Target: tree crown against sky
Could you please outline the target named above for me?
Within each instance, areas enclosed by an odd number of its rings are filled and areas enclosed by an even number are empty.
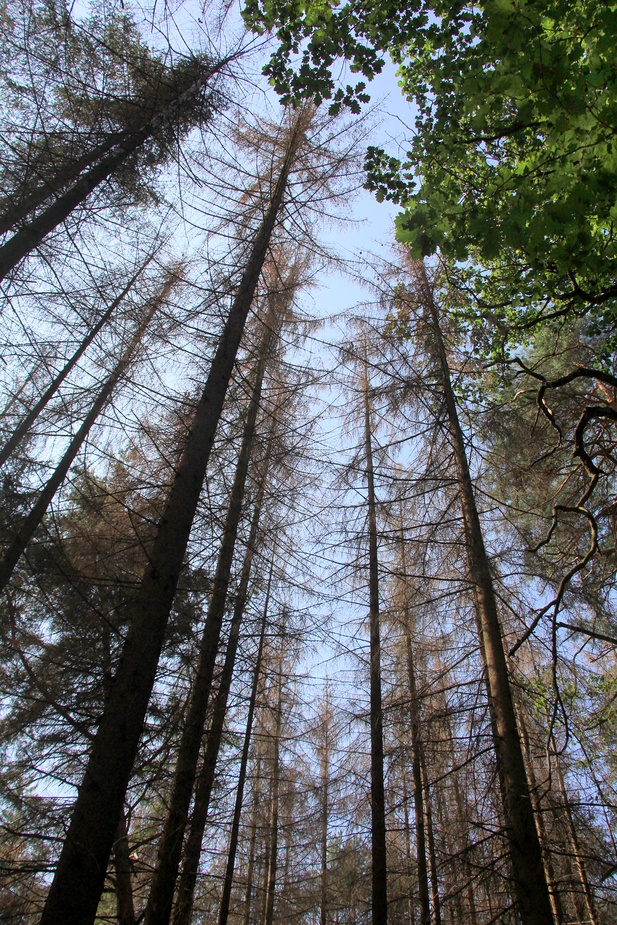
[[[458,265],[458,273],[473,294],[477,315],[486,309],[509,323],[529,323],[544,316],[568,311],[592,314],[592,329],[612,339],[617,291],[617,257],[614,228],[617,212],[617,72],[612,55],[617,28],[617,9],[614,3],[597,4],[588,0],[544,0],[540,3],[491,0],[476,5],[460,2],[371,3],[289,2],[248,0],[244,16],[253,29],[274,31],[279,44],[265,69],[276,89],[287,101],[309,96],[357,109],[366,98],[366,82],[381,70],[387,53],[398,64],[401,90],[417,107],[416,125],[405,157],[394,156],[375,145],[367,152],[368,185],[380,199],[392,199],[404,208],[397,222],[398,239],[408,244],[417,258],[437,251]],[[342,87],[335,77],[341,58],[366,80]]]

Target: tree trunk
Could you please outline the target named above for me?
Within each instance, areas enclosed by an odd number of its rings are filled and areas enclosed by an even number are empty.
[[[0,214],[0,234],[4,234],[22,222],[34,211],[46,203],[52,196],[56,196],[68,185],[76,180],[82,171],[92,166],[120,142],[129,133],[125,132],[110,133],[105,140],[92,148],[88,152],[57,170],[52,180],[41,178],[39,183],[24,196],[18,197],[7,195],[0,204],[3,210]]]
[[[125,815],[122,813],[113,850],[113,857],[116,881],[116,898],[118,925],[136,925],[136,919],[134,909],[128,836]]]
[[[184,861],[178,884],[178,894],[173,919],[174,925],[189,925],[205,827],[220,746],[238,646],[240,629],[245,610],[252,564],[259,533],[259,523],[266,483],[269,458],[269,452],[261,479],[255,506],[230,628],[225,660],[213,709],[211,726],[207,735],[206,750],[196,789],[194,805],[183,855]]]
[[[586,868],[573,818],[568,794],[558,752],[554,750],[551,756],[557,779],[567,831],[571,849],[571,856],[575,870],[577,884],[573,884],[574,898],[578,916],[581,923],[589,923],[589,925],[598,925],[598,918],[592,893],[587,875]]]
[[[255,779],[253,795],[249,847],[247,863],[247,874],[243,920],[243,925],[250,925],[250,921],[252,905],[252,897],[255,862],[255,854],[257,834],[258,816],[261,797],[261,754],[258,753],[256,759]]]
[[[227,63],[226,59],[212,67],[206,68],[203,74],[159,113],[149,119],[140,130],[127,134],[110,152],[103,155],[97,162],[78,177],[69,188],[0,247],[0,280],[4,279],[10,272],[26,255],[39,246],[46,236],[68,218],[73,210],[83,202],[102,183],[113,175],[133,153],[139,150],[145,142],[155,135],[159,128],[166,122],[172,121],[182,106],[198,95],[214,75]]]
[[[55,395],[66,378],[81,358],[88,347],[110,318],[131,289],[141,274],[154,257],[152,253],[131,278],[120,294],[115,298],[81,343],[77,349],[38,400],[16,428],[0,451],[0,466],[4,465],[13,452],[17,448],[40,414]],[[170,289],[176,281],[170,279],[167,285]],[[163,300],[166,295],[165,290],[159,297],[159,301]]]
[[[441,902],[439,887],[438,870],[434,830],[432,805],[424,750],[420,754],[420,763],[422,775],[422,788],[424,792],[424,821],[425,825],[432,905],[433,925],[442,925]]]
[[[282,723],[283,663],[283,635],[281,633],[281,651],[279,662],[275,727],[273,747],[274,751],[272,765],[272,783],[270,807],[270,830],[268,860],[265,873],[265,907],[263,921],[263,925],[273,925],[277,875],[278,853],[278,829],[279,807],[280,773],[280,744]],[[220,920],[218,925],[223,925]]]
[[[322,751],[320,772],[322,793],[321,806],[321,852],[320,893],[320,925],[328,925],[328,832],[329,810],[330,758],[330,713],[329,690],[326,682],[324,705],[324,739]]]
[[[551,904],[555,925],[566,925],[567,920],[560,893],[557,887],[557,880],[555,873],[552,856],[549,847],[542,809],[539,798],[538,785],[535,773],[528,732],[522,713],[520,702],[517,704],[515,699],[515,708],[517,707],[517,720],[521,734],[521,741],[530,787],[530,794],[534,811],[537,829],[542,851],[546,877],[549,890]]]
[[[408,917],[409,925],[416,925],[414,895],[414,891],[412,888],[413,881],[410,827],[409,802],[407,779],[404,761],[401,770],[403,790],[404,823],[405,833],[405,845],[407,869],[409,880],[409,886],[407,899],[408,909]]]
[[[23,552],[41,523],[50,504],[65,478],[72,464],[97,420],[113,393],[119,381],[126,371],[156,310],[160,307],[161,301],[168,292],[171,284],[168,280],[159,295],[152,300],[144,318],[140,323],[123,354],[103,386],[80,427],[71,440],[54,472],[43,487],[32,509],[19,524],[13,540],[0,561],[0,592],[4,590]]]
[[[475,607],[481,648],[485,664],[487,692],[492,721],[494,745],[499,764],[503,791],[505,821],[516,896],[523,925],[553,925],[550,895],[545,876],[541,849],[536,829],[519,734],[517,726],[505,652],[493,584],[468,465],[463,434],[459,421],[437,309],[423,265],[419,265],[419,271],[432,326],[440,364],[442,384],[456,467],[460,501],[464,525],[466,550],[470,578],[473,584]]]
[[[253,722],[260,676],[270,597],[274,560],[273,554],[268,581],[260,631],[258,651],[255,663],[240,766],[228,852],[218,919],[219,925],[227,925],[237,849],[242,808]],[[247,880],[247,891],[245,913],[245,920],[247,924],[250,913],[250,906],[256,833],[256,814],[258,807],[258,800],[253,807],[253,823],[249,855],[249,868]]]
[[[423,743],[421,737],[419,705],[417,691],[413,651],[411,617],[405,587],[403,587],[403,622],[405,639],[409,696],[410,727],[412,751],[412,767],[414,790],[414,805],[416,828],[416,845],[417,867],[420,914],[420,925],[430,925],[429,887],[426,856],[424,793],[422,782]],[[401,512],[401,564],[403,583],[407,584],[407,573],[405,543],[402,534],[402,510]]]
[[[372,870],[372,925],[387,925],[387,868],[384,777],[383,724],[381,689],[381,654],[376,509],[370,416],[368,373],[368,363],[365,355],[365,368],[362,386],[363,392],[366,468],[368,496],[369,580],[370,658],[370,712],[371,734],[371,820]]]
[[[180,742],[166,819],[157,854],[157,864],[152,881],[144,918],[145,925],[169,925],[191,798],[195,782],[216,658],[219,648],[233,560],[260,403],[262,386],[274,331],[275,320],[270,310],[265,321],[260,345],[253,386],[226,517],[212,590],[200,646],[198,663],[190,694],[188,707]],[[216,759],[211,750],[210,761]]]
[[[275,224],[282,205],[289,173],[300,138],[300,123],[296,123],[273,194],[253,243],[248,261],[224,327],[181,459],[178,465],[150,557],[150,561],[133,608],[133,616],[109,700],[100,722],[53,882],[44,909],[41,925],[89,925],[93,922],[104,883],[108,861],[145,718],[167,625],[214,438],[244,327]]]

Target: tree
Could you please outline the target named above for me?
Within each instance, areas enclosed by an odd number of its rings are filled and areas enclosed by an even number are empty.
[[[40,492],[34,505],[18,526],[14,537],[5,551],[0,564],[0,591],[4,591],[21,556],[40,525],[53,498],[60,487],[79,451],[104,408],[108,402],[122,377],[126,372],[136,351],[139,346],[154,315],[178,281],[175,271],[170,271],[160,290],[144,307],[143,316],[116,364],[99,391],[81,425],[71,440],[60,461]]]
[[[275,164],[278,172],[273,178],[262,221],[254,235],[245,266],[201,396],[152,549],[150,563],[133,606],[133,615],[122,658],[94,742],[42,919],[43,924],[93,921],[97,908],[125,794],[143,726],[143,722],[154,681],[164,635],[218,423],[245,324],[274,228],[284,201],[289,176],[306,131],[308,112],[302,110],[293,122]]]
[[[616,84],[610,60],[615,27],[615,10],[586,0],[544,0],[538,3],[489,1],[479,5],[455,2],[382,3],[378,11],[365,2],[295,4],[248,0],[244,16],[255,31],[274,30],[280,43],[265,71],[285,100],[313,97],[358,107],[366,98],[364,81],[336,89],[333,64],[341,57],[368,80],[381,70],[386,52],[399,64],[403,94],[417,106],[415,135],[405,163],[377,148],[368,149],[368,184],[378,195],[401,203],[404,209],[397,222],[399,240],[409,244],[418,259],[439,249],[447,259],[460,262],[456,275],[474,288],[476,316],[527,323],[566,312],[590,313],[595,327],[611,340],[614,331],[617,267],[613,233],[617,173],[614,146]]]
[[[95,19],[81,27],[85,41],[75,41],[69,11],[62,7],[50,17],[41,15],[34,29],[41,28],[47,41],[60,42],[52,57],[51,77],[58,77],[58,55],[65,58],[67,78],[56,94],[65,110],[76,117],[77,124],[54,135],[48,130],[41,133],[40,146],[32,142],[24,153],[17,144],[17,157],[28,165],[25,175],[16,169],[22,185],[9,194],[4,217],[0,217],[0,228],[18,228],[0,247],[0,279],[4,279],[21,260],[34,249],[100,186],[118,177],[126,187],[169,159],[175,139],[210,117],[212,97],[205,94],[215,76],[229,61],[212,61],[206,56],[192,56],[169,69],[161,57],[150,54],[137,37],[135,27],[124,14],[103,25]],[[106,93],[101,95],[91,91],[97,82],[106,84]],[[75,68],[86,70],[80,81],[73,72]],[[126,81],[128,71],[128,87],[117,88],[118,79]],[[40,87],[35,86],[32,94],[36,100]],[[29,78],[37,75],[30,69]]]
[[[550,899],[542,862],[542,854],[535,823],[519,733],[516,721],[512,691],[491,571],[475,500],[462,429],[459,421],[437,306],[423,264],[413,264],[416,291],[415,297],[427,313],[426,321],[432,333],[455,463],[460,506],[462,511],[469,576],[472,583],[479,640],[484,663],[494,745],[498,760],[503,796],[506,826],[517,899],[523,922],[536,925],[553,923]]]

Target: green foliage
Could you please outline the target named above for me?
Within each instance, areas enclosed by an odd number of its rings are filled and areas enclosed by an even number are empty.
[[[591,0],[486,0],[474,6],[458,0],[375,4],[354,0],[344,5],[276,0],[249,0],[244,16],[253,26],[276,30],[280,45],[267,67],[273,84],[287,99],[316,94],[323,98],[334,97],[332,63],[343,56],[368,79],[381,70],[385,50],[399,63],[402,91],[417,107],[416,131],[405,163],[399,164],[377,148],[368,153],[368,187],[405,207],[397,223],[397,236],[419,258],[439,252],[458,265],[460,281],[475,295],[478,314],[487,306],[509,325],[530,322],[562,312],[591,312],[593,333],[606,336],[613,347],[617,315],[617,67],[613,53],[617,36],[617,3]],[[301,52],[301,65],[293,70],[293,56]]]

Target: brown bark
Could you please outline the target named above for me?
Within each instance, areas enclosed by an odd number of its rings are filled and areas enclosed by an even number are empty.
[[[275,711],[275,727],[273,739],[273,751],[270,806],[270,828],[268,848],[268,856],[265,874],[265,904],[263,920],[263,925],[273,925],[275,897],[276,891],[278,856],[278,834],[280,775],[280,748],[282,721],[283,668],[283,652],[282,645],[278,669],[277,700]]]
[[[458,488],[464,526],[469,575],[472,582],[480,645],[485,663],[487,693],[491,715],[494,745],[499,765],[502,786],[505,822],[517,902],[523,925],[553,925],[550,895],[545,876],[541,849],[537,833],[516,718],[494,588],[470,475],[462,429],[460,425],[438,313],[424,267],[420,264],[418,270],[439,359],[440,373],[457,473]]]
[[[51,502],[64,480],[72,464],[94,425],[111,397],[118,383],[127,370],[134,355],[153,316],[172,283],[167,281],[159,295],[151,301],[146,313],[117,364],[99,392],[83,422],[71,440],[55,470],[41,490],[35,503],[30,511],[18,525],[14,538],[0,561],[0,592],[5,589],[21,556],[43,519]]]
[[[194,416],[192,428],[179,463],[150,556],[150,562],[133,607],[132,620],[107,706],[102,716],[40,925],[90,925],[94,919],[118,822],[143,726],[172,605],[211,450],[244,327],[275,224],[282,205],[289,173],[301,133],[298,126],[293,134],[268,206],[252,245],[248,260],[217,347],[208,378]]]
[[[320,770],[322,794],[321,803],[321,852],[320,893],[320,925],[328,925],[328,832],[329,808],[330,758],[330,726],[331,720],[329,692],[329,688],[326,683],[324,702],[323,724],[324,736],[321,758],[321,766]]]
[[[420,754],[420,763],[422,775],[422,787],[424,791],[424,821],[426,833],[427,850],[431,892],[432,908],[432,918],[434,925],[442,925],[441,902],[438,873],[437,857],[434,830],[432,805],[426,763],[423,750]]]
[[[566,829],[570,843],[571,857],[575,874],[573,886],[574,899],[578,915],[581,923],[589,923],[589,925],[598,925],[598,918],[593,896],[589,883],[586,867],[574,821],[559,754],[555,750],[551,756],[553,765],[555,769]]]
[[[381,684],[381,651],[376,507],[370,414],[368,374],[368,363],[365,356],[365,369],[362,385],[363,395],[368,517],[369,561],[370,676],[371,775],[371,835],[372,857],[372,925],[387,925],[387,864],[384,781],[383,722]]]
[[[249,846],[247,865],[247,874],[244,906],[243,925],[250,925],[250,920],[252,905],[253,886],[255,863],[255,855],[259,809],[261,798],[261,755],[259,752],[256,757],[255,780],[254,784],[251,816]]]

